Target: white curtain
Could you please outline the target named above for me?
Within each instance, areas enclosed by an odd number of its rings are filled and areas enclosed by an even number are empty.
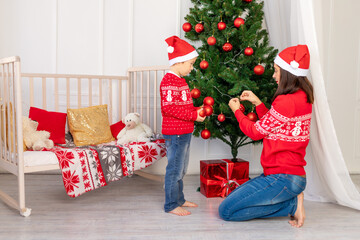
[[[306,166],[307,178],[307,186],[305,192],[305,199],[309,200],[327,202],[332,202],[360,210],[360,194],[353,183],[351,179],[339,146],[329,107],[325,90],[325,85],[321,65],[318,43],[318,38],[316,33],[314,15],[314,9],[312,0],[265,0],[264,10],[266,23],[269,33],[271,45],[275,47],[280,51],[287,47],[299,44],[307,44],[309,48],[311,58],[309,79],[312,83],[314,88],[315,101],[313,106],[312,123],[310,134],[310,142],[307,152],[306,158],[308,165]]]

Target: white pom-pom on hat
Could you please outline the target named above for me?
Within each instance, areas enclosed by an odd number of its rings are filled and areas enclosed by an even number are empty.
[[[299,67],[299,63],[294,60],[290,62],[291,67],[295,69],[298,69]]]
[[[169,53],[173,53],[174,51],[174,47],[170,46],[168,46],[167,51]]]

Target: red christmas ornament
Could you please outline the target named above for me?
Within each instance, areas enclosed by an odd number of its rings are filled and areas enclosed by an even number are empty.
[[[183,24],[182,29],[186,32],[187,32],[191,31],[192,27],[193,26],[189,23],[187,22]]]
[[[224,122],[225,120],[225,115],[221,113],[221,114],[218,115],[218,121],[220,122]]]
[[[250,120],[255,122],[256,120],[257,122],[257,115],[253,112],[251,112],[247,114],[247,116],[249,119]]]
[[[192,98],[196,99],[200,97],[201,93],[199,89],[195,88],[191,90],[191,94]]]
[[[231,51],[233,47],[232,44],[231,44],[228,42],[224,44],[222,48],[223,48],[223,50],[227,52]]]
[[[252,2],[252,0],[242,0],[248,3]]]
[[[204,105],[208,105],[213,106],[214,104],[214,99],[212,97],[208,96],[209,97],[205,97],[203,101]]]
[[[197,33],[201,33],[204,29],[204,26],[200,23],[198,23],[197,25],[196,23],[195,30]]]
[[[210,45],[215,45],[216,43],[216,38],[212,36],[207,39],[207,43]]]
[[[245,108],[243,104],[240,104],[240,108],[239,109],[244,113],[245,112]]]
[[[225,29],[226,28],[226,24],[223,22],[219,22],[218,25],[218,29],[221,31]]]
[[[205,116],[205,111],[202,109],[199,113],[199,114],[201,117],[205,117],[206,115]]]
[[[211,133],[208,129],[204,129],[203,131],[202,129],[201,136],[203,139],[207,139],[211,137]]]
[[[206,116],[211,116],[213,112],[213,110],[212,106],[208,105],[205,105],[203,108]]]
[[[254,67],[254,73],[257,75],[262,75],[264,72],[264,67],[262,65],[258,65]]]
[[[200,63],[200,68],[203,69],[207,69],[209,65],[209,64],[206,60],[202,60]]]
[[[254,52],[252,48],[251,47],[247,47],[246,49],[245,47],[244,54],[247,56],[251,56],[253,53]]]
[[[246,23],[245,22],[244,19],[243,19],[239,17],[234,20],[234,25],[237,29],[238,28],[242,25]]]

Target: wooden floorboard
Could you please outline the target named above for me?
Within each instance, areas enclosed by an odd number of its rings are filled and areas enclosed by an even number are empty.
[[[198,203],[200,207],[192,209],[192,216],[180,217],[169,214],[163,212],[164,193],[162,184],[136,176],[111,183],[107,186],[85,194],[74,199],[67,196],[60,175],[26,175],[26,195],[27,207],[32,208],[32,215],[27,218],[21,217],[18,212],[8,207],[0,201],[0,239],[34,239],[38,240],[61,239],[182,239],[231,239],[269,239],[274,240],[287,239],[360,239],[360,211],[355,210],[334,204],[305,201],[305,205],[307,217],[304,227],[299,229],[293,228],[287,223],[287,218],[262,219],[243,222],[225,222],[219,218],[217,210],[222,198],[206,198],[197,191],[199,184],[199,176],[186,176],[184,193],[188,200]],[[9,174],[0,174],[0,189],[15,196],[17,187],[16,178]],[[353,176],[355,183],[360,184],[360,175]]]

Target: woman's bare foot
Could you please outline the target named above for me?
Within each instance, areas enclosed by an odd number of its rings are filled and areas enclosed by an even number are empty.
[[[294,215],[294,216],[291,217],[292,221],[291,219],[289,222],[293,227],[295,227],[299,228],[303,226],[305,219],[305,211],[303,203],[304,198],[304,194],[302,191],[297,197],[297,209]]]
[[[197,207],[199,206],[195,203],[187,201],[185,201],[185,203],[180,207]]]
[[[170,213],[180,216],[184,216],[189,215],[192,213],[186,210],[181,207],[178,207],[169,212]]]

